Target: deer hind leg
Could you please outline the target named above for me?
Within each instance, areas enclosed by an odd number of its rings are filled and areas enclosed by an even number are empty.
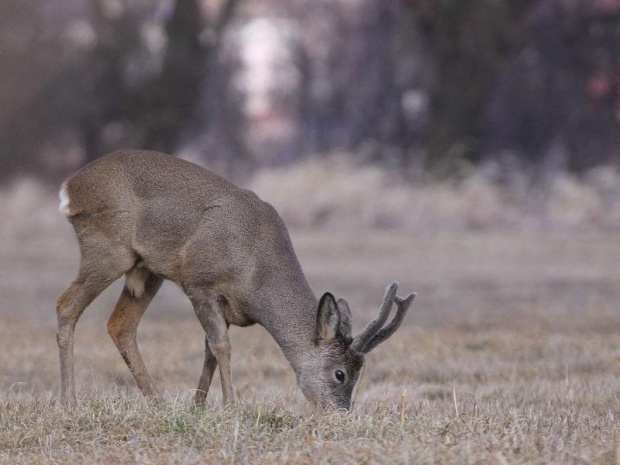
[[[109,319],[107,327],[109,333],[125,362],[133,375],[139,389],[145,396],[154,397],[160,397],[159,392],[145,365],[137,344],[137,329],[140,321],[149,304],[161,286],[163,279],[143,268],[136,266],[126,274],[126,284],[112,314]]]
[[[195,395],[194,400],[195,405],[203,405],[206,399],[214,373],[218,363],[216,358],[209,346],[209,343],[207,337],[205,337],[205,357],[203,369]]]
[[[79,272],[77,277],[57,301],[57,310],[58,324],[57,341],[59,349],[61,378],[61,399],[63,404],[67,405],[75,402],[74,360],[73,352],[74,348],[74,333],[77,322],[83,312],[97,296],[126,271],[127,267],[123,256],[117,255],[118,260],[114,260],[115,253],[111,252],[104,261],[98,256],[89,256],[83,253]]]

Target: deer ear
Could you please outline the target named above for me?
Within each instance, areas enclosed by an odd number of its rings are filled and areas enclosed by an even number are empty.
[[[339,310],[340,316],[340,325],[339,330],[342,335],[346,338],[350,338],[352,331],[351,312],[347,301],[340,297],[337,301],[337,305]]]
[[[338,333],[340,328],[340,313],[334,296],[330,293],[326,293],[320,298],[317,315],[316,338],[317,343],[319,341],[328,342],[334,339]]]

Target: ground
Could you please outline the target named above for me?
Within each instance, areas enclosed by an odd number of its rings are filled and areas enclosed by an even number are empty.
[[[369,355],[350,414],[314,411],[298,399],[294,375],[269,335],[259,327],[232,329],[233,373],[238,404],[222,410],[217,376],[206,408],[193,408],[190,401],[202,366],[202,331],[185,296],[170,283],[166,284],[145,316],[139,331],[139,343],[150,370],[167,395],[162,404],[141,399],[128,370],[107,334],[105,322],[121,289],[119,281],[91,305],[76,329],[76,375],[80,398],[76,408],[64,411],[58,404],[58,366],[55,336],[55,302],[77,270],[78,252],[70,227],[52,222],[51,226],[4,233],[0,247],[0,461],[4,463],[308,463],[599,463],[620,464],[620,269],[620,235],[588,233],[447,232],[442,234],[341,230],[295,230],[291,236],[315,292],[330,291],[349,300],[358,330],[378,308],[385,286],[392,280],[400,281],[401,296],[413,290],[419,294],[401,330]]]

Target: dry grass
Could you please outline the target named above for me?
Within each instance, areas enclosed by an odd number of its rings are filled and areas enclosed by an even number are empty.
[[[316,292],[328,289],[350,300],[358,329],[374,311],[387,281],[399,279],[403,291],[416,290],[420,294],[402,330],[370,355],[353,411],[347,414],[318,412],[297,401],[295,378],[276,345],[261,328],[232,329],[234,380],[240,402],[229,410],[220,408],[219,380],[216,376],[207,409],[192,409],[190,401],[202,364],[202,332],[185,297],[173,285],[165,285],[145,317],[138,338],[149,368],[166,393],[166,401],[157,405],[140,398],[128,371],[106,333],[105,321],[121,289],[118,282],[96,300],[79,323],[76,340],[76,376],[80,392],[79,406],[66,412],[57,405],[58,383],[54,301],[75,274],[78,256],[70,227],[54,213],[55,198],[33,185],[0,200],[5,220],[0,227],[0,463],[348,463],[532,463],[620,463],[620,315],[617,304],[620,300],[620,235],[613,233],[452,232],[440,234],[344,229],[293,231],[293,238],[302,263]]]
[[[354,158],[344,155],[321,159],[313,158],[304,163],[275,170],[271,169],[257,173],[250,187],[275,206],[289,224],[304,227],[322,225],[337,227],[367,227],[396,228],[415,232],[481,230],[563,231],[570,230],[617,230],[620,225],[620,174],[612,166],[593,169],[580,180],[561,172],[550,174],[538,183],[533,183],[518,173],[513,173],[508,181],[498,182],[506,175],[496,166],[489,165],[484,169],[464,173],[462,179],[428,183],[404,179],[403,174],[384,170],[374,165],[359,165]]]
[[[233,409],[221,409],[218,392],[205,410],[192,408],[189,399],[200,364],[199,338],[189,320],[165,325],[146,322],[141,338],[153,372],[168,390],[167,401],[155,405],[139,397],[114,349],[97,328],[82,328],[78,349],[78,377],[85,390],[77,408],[68,412],[59,407],[48,387],[55,386],[55,352],[41,352],[32,347],[32,340],[50,339],[53,327],[14,326],[3,334],[3,382],[8,378],[27,380],[25,384],[3,387],[0,405],[0,461],[7,463],[126,463],[130,462],[179,463],[502,463],[614,463],[619,436],[620,384],[617,376],[620,342],[614,337],[517,333],[509,330],[474,333],[451,330],[406,330],[370,358],[354,411],[348,414],[319,413],[295,402],[295,383],[280,356],[262,334],[250,330],[250,338],[235,336],[235,375],[240,401]],[[19,355],[27,366],[7,361],[9,354]]]

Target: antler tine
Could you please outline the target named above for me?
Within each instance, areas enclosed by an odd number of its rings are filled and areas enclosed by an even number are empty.
[[[363,348],[362,352],[367,353],[374,349],[378,345],[385,341],[387,339],[400,327],[409,308],[416,297],[416,293],[412,293],[403,299],[396,297],[395,302],[397,306],[397,311],[395,316],[389,325],[377,332]]]
[[[378,316],[367,325],[354,339],[351,348],[358,351],[363,351],[363,349],[371,339],[383,326],[387,320],[393,303],[394,303],[398,286],[398,282],[392,282],[386,289],[386,293],[382,304],[380,308]]]

